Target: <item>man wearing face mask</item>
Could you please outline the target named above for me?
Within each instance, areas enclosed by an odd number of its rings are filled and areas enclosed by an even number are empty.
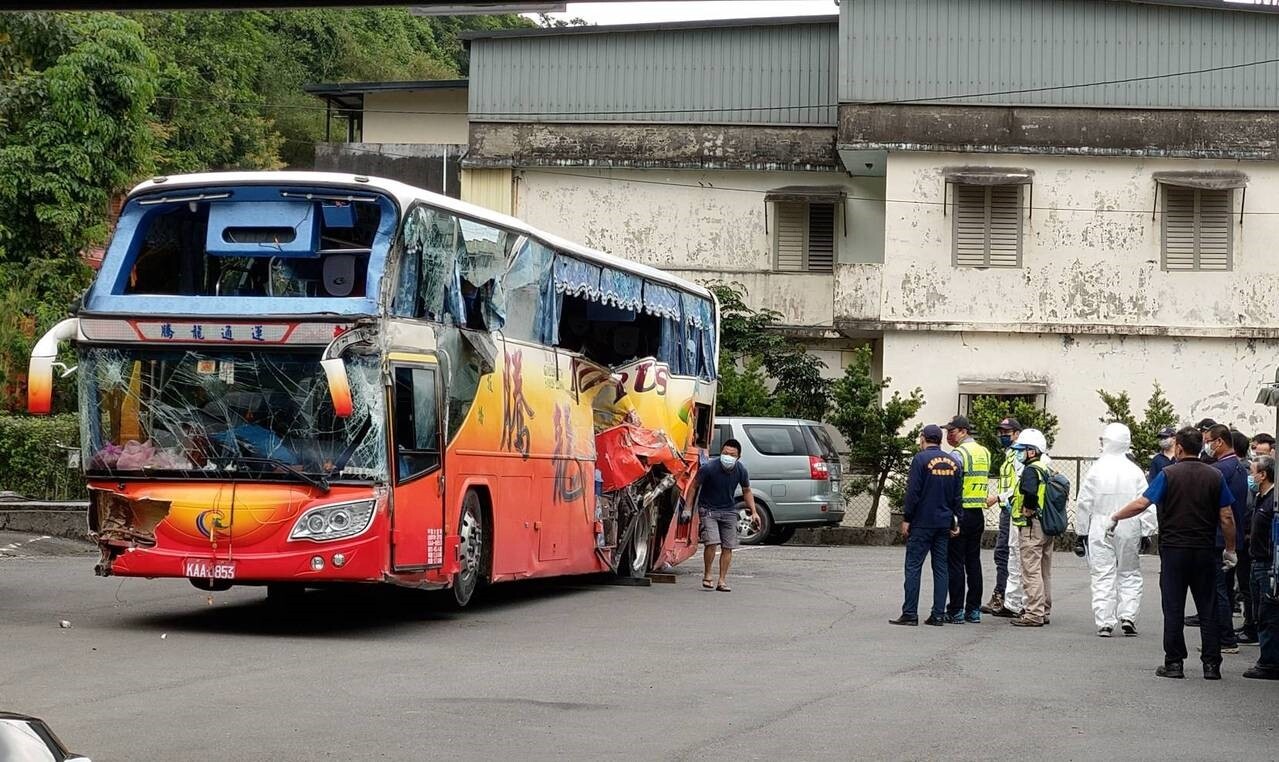
[[[1232,511],[1236,529],[1235,548],[1241,548],[1244,538],[1248,493],[1247,485],[1248,469],[1235,452],[1231,430],[1226,425],[1218,424],[1211,427],[1203,436],[1205,449],[1214,459],[1213,465],[1223,476],[1233,496]],[[1222,654],[1238,653],[1239,645],[1233,621],[1233,606],[1235,595],[1235,574],[1229,571],[1219,570],[1215,585],[1217,601],[1216,607]],[[1215,547],[1222,553],[1227,545],[1219,528]]]
[[[1153,533],[1154,513],[1146,510],[1141,516],[1121,522],[1112,537],[1106,532],[1110,515],[1127,504],[1146,489],[1147,483],[1140,469],[1126,457],[1132,443],[1129,429],[1121,423],[1111,423],[1104,428],[1101,438],[1101,456],[1092,464],[1079,488],[1075,511],[1076,555],[1084,556],[1086,552],[1091,574],[1092,604],[1099,637],[1110,637],[1118,626],[1127,637],[1137,635],[1135,623],[1141,598],[1143,582],[1140,569],[1139,549],[1142,537]]]
[[[1024,604],[1021,580],[1018,538],[1018,532],[1011,530],[1011,514],[1012,500],[1017,489],[1023,467],[1012,448],[1023,427],[1016,418],[1006,417],[997,424],[997,433],[1001,445],[1004,449],[1004,459],[1000,466],[996,494],[987,498],[987,507],[1000,506],[999,528],[994,555],[997,572],[995,587],[989,602],[980,611],[999,617],[1014,618],[1020,616]]]
[[[731,592],[727,579],[734,548],[738,546],[736,499],[736,492],[739,487],[753,523],[758,526],[760,519],[750,487],[746,466],[738,461],[742,447],[736,439],[728,439],[722,444],[719,458],[709,461],[697,471],[696,478],[690,481],[685,496],[685,506],[697,505],[700,514],[702,540],[705,545],[703,589]],[[718,583],[712,582],[712,570],[717,548],[720,552]]]
[[[1244,672],[1243,677],[1253,679],[1279,680],[1279,603],[1271,596],[1272,588],[1271,578],[1274,552],[1272,530],[1275,514],[1275,459],[1270,455],[1258,455],[1251,465],[1249,487],[1256,496],[1250,532],[1250,555],[1252,562],[1250,573],[1251,592],[1254,603],[1260,650],[1259,657],[1255,665]]]
[[[1207,435],[1209,430],[1214,426],[1218,425],[1214,419],[1208,418],[1204,418],[1196,424],[1195,428],[1199,431],[1204,440],[1202,449],[1198,456],[1201,461],[1210,464],[1216,461],[1209,444]]]
[[[1157,434],[1160,451],[1154,455],[1146,475],[1147,482],[1153,482],[1154,478],[1166,467],[1175,462],[1173,454],[1176,430],[1169,425],[1159,430]]]

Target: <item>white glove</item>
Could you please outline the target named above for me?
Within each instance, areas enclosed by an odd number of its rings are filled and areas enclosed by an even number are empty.
[[[1235,551],[1227,550],[1223,552],[1223,558],[1222,571],[1228,571],[1236,567],[1238,560],[1237,554]]]
[[[1105,531],[1105,538],[1112,541],[1119,522],[1111,518]]]

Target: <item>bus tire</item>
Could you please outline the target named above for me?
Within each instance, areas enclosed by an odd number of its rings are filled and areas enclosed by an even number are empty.
[[[647,576],[651,559],[653,531],[653,516],[650,508],[644,507],[636,527],[622,554],[621,561],[618,566],[617,571],[618,576],[629,578],[643,578]]]
[[[459,523],[459,551],[461,567],[454,577],[452,587],[454,602],[459,608],[467,606],[484,579],[489,553],[489,543],[490,529],[486,523],[482,500],[476,491],[468,490],[464,498]]]

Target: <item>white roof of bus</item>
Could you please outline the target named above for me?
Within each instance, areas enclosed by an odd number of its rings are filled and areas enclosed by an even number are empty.
[[[162,189],[244,184],[292,184],[331,185],[353,190],[365,189],[378,190],[395,198],[403,210],[414,201],[419,201],[463,215],[486,221],[543,241],[554,248],[595,263],[625,271],[699,295],[710,298],[711,294],[706,288],[652,267],[592,249],[535,228],[520,220],[476,205],[389,179],[330,172],[294,171],[241,171],[199,173],[156,178],[142,182],[133,188],[130,195]]]

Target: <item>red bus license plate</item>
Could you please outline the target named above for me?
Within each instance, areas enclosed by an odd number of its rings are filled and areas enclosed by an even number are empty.
[[[217,579],[235,579],[236,565],[234,561],[217,561],[209,559],[186,559],[184,564],[185,576],[192,578]]]

